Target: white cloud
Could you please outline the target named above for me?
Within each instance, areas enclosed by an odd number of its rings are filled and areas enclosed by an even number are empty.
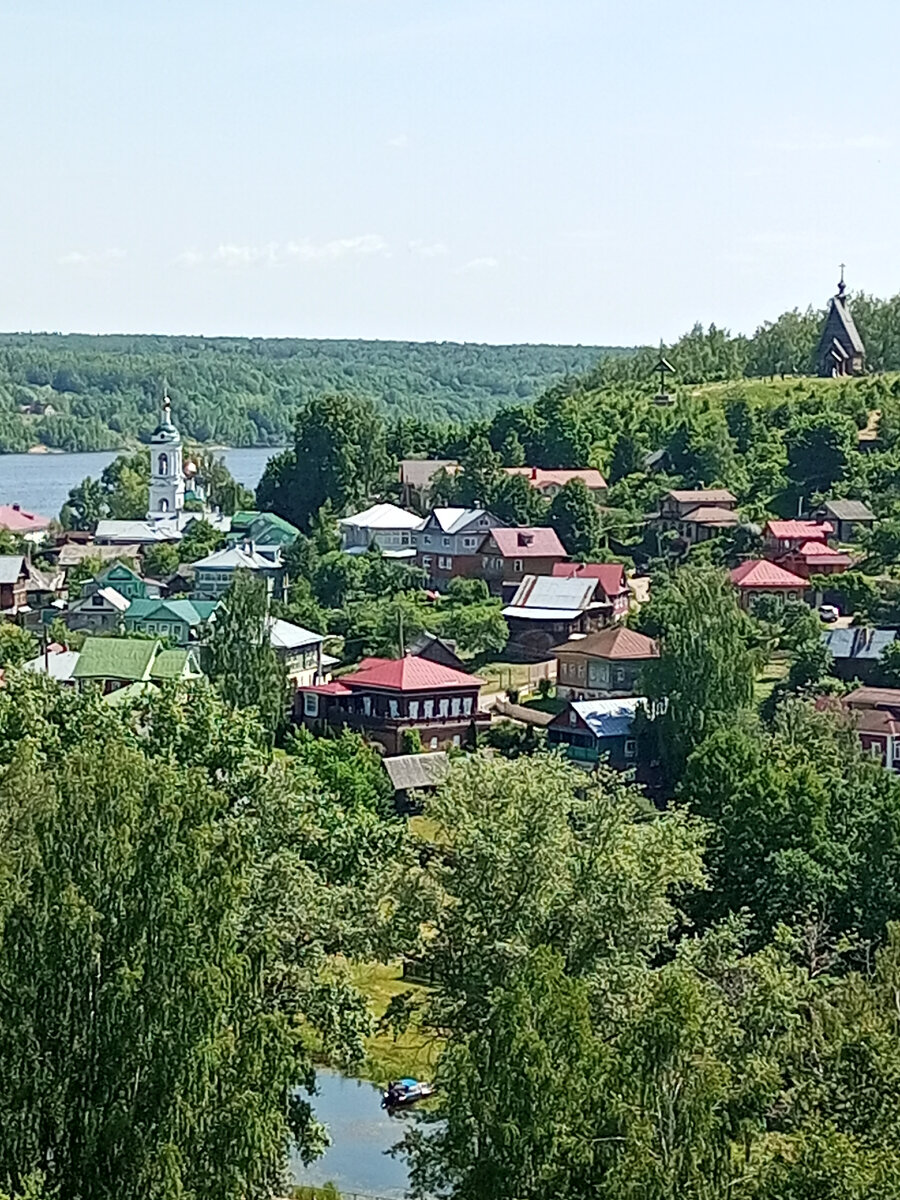
[[[317,244],[307,240],[286,243],[285,252],[288,257],[305,261],[340,258],[350,255],[386,255],[389,251],[388,243],[381,235],[373,234],[354,236]]]
[[[258,246],[229,243],[219,245],[212,255],[212,261],[231,267],[248,266],[262,261],[275,262],[278,256],[278,246],[274,243]]]
[[[440,241],[428,243],[416,238],[408,243],[408,248],[412,253],[424,258],[431,258],[445,256],[449,253],[449,249],[446,244]]]
[[[175,257],[175,264],[189,267],[193,267],[202,263],[204,259],[204,255],[195,249],[187,249]]]
[[[91,266],[108,264],[125,258],[125,252],[116,248],[111,248],[98,252],[83,252],[75,250],[69,252],[58,258],[58,264],[66,266]]]
[[[404,132],[388,139],[386,143],[388,147],[396,149],[406,149],[409,145],[409,138]]]
[[[491,256],[485,256],[472,259],[457,268],[455,273],[460,274],[464,274],[477,272],[494,269],[499,266],[499,260]]]

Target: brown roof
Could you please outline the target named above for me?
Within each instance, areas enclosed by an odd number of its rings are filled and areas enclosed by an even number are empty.
[[[734,526],[739,524],[740,519],[737,513],[732,510],[712,505],[698,505],[682,515],[680,521],[707,525],[722,526]]]
[[[659,657],[659,648],[654,640],[624,626],[615,626],[590,634],[583,638],[573,639],[555,648],[554,653],[576,653],[591,657],[619,660],[649,659]]]
[[[666,495],[680,503],[691,503],[713,505],[736,503],[736,498],[728,489],[676,490],[669,490]]]
[[[860,687],[843,697],[843,703],[853,708],[884,709],[900,709],[900,689],[869,687]]]
[[[553,557],[566,558],[566,552],[554,529],[547,527],[515,527],[511,528],[496,528],[491,531],[488,540],[493,539],[501,555],[508,558]]]

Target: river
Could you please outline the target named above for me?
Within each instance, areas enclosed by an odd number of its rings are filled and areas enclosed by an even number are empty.
[[[0,504],[17,503],[24,509],[57,519],[70,490],[87,476],[98,477],[102,471],[117,455],[118,451],[64,454],[49,453],[0,455]],[[262,474],[268,459],[279,452],[277,448],[251,448],[224,449],[220,452],[234,478],[253,490]]]
[[[405,1160],[387,1153],[403,1136],[411,1121],[417,1120],[414,1110],[402,1112],[392,1116],[380,1108],[380,1091],[371,1084],[346,1077],[329,1070],[319,1070],[317,1074],[317,1094],[312,1101],[316,1117],[328,1127],[333,1143],[323,1156],[306,1169],[296,1157],[290,1163],[294,1183],[321,1186],[331,1180],[341,1193],[360,1193],[365,1195],[391,1198],[404,1196],[408,1185],[408,1175]]]

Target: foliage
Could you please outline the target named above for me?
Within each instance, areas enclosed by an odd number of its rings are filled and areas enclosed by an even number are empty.
[[[579,479],[572,479],[565,484],[553,498],[548,515],[548,523],[553,527],[569,555],[576,558],[587,559],[598,551],[601,537],[601,521],[596,502],[583,481]]]
[[[660,657],[646,664],[642,688],[656,709],[647,734],[656,746],[670,782],[677,781],[690,754],[710,732],[730,723],[751,703],[756,660],[752,647],[753,627],[739,606],[728,576],[712,567],[684,567],[655,585],[649,605],[640,613],[643,631],[660,639]]]
[[[26,630],[8,621],[3,621],[0,625],[0,668],[7,668],[19,666],[35,657],[37,653],[37,643],[35,638]]]
[[[218,530],[205,519],[198,517],[187,526],[182,539],[177,548],[178,559],[184,563],[192,563],[223,547],[225,543],[225,535]]]
[[[167,542],[159,542],[148,545],[142,552],[141,558],[143,571],[148,576],[155,579],[162,579],[177,571],[180,561],[180,551],[176,544]]]
[[[243,571],[236,571],[231,584],[217,609],[210,649],[210,676],[227,702],[236,708],[255,708],[273,738],[284,723],[287,705],[287,683],[284,668],[271,644],[269,630],[268,595],[265,581]]]

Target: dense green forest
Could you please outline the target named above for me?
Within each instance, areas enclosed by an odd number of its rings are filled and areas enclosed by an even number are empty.
[[[621,353],[599,347],[525,346],[276,339],[212,339],[181,337],[0,334],[0,452],[22,451],[38,443],[68,451],[107,449],[148,438],[157,420],[163,379],[167,380],[180,430],[194,441],[238,446],[283,444],[287,440],[298,405],[322,393],[348,391],[371,397],[386,414],[458,421],[492,413],[505,404],[533,399],[553,381],[591,368],[603,353]]]

